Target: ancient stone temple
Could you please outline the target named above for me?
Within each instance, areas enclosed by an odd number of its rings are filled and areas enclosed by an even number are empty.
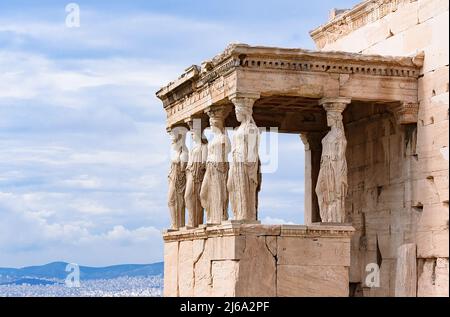
[[[172,226],[164,234],[165,296],[448,296],[448,215],[448,75],[448,0],[368,0],[348,10],[333,10],[329,21],[311,32],[318,51],[232,44],[211,60],[189,67],[180,77],[157,92],[167,114],[167,128],[172,140],[173,153],[169,178],[169,213]],[[258,219],[258,197],[264,182],[258,153],[261,127],[277,127],[279,133],[297,133],[305,149],[305,186],[304,225],[262,225]],[[189,151],[184,143],[187,136],[193,136],[193,146]],[[203,130],[211,127],[213,137],[206,141]],[[234,128],[233,138],[228,137],[226,127]]]

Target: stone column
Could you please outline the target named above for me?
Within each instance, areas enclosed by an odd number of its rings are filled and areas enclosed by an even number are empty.
[[[240,125],[234,134],[232,148],[232,163],[230,169],[227,186],[229,193],[230,201],[235,220],[242,221],[257,221],[258,194],[261,184],[261,179],[259,153],[259,146],[260,134],[252,115],[254,102],[260,97],[258,95],[235,95],[230,98],[235,107],[236,118]]]
[[[188,150],[185,144],[185,140],[187,129],[184,127],[176,127],[174,128],[169,128],[168,130],[171,140],[171,146],[172,150],[170,171],[168,177],[169,188],[168,193],[168,203],[171,219],[171,230],[177,230],[181,227],[185,226],[185,202],[184,198],[186,183],[186,177],[185,170],[188,159]]]
[[[198,118],[188,118],[186,121],[190,129],[190,133],[192,138],[192,147],[189,153],[189,158],[186,169],[186,187],[185,196],[186,208],[188,212],[188,218],[187,227],[192,228],[197,227],[201,224],[203,224],[203,207],[201,206],[200,193],[201,185],[206,171],[207,149],[207,141],[203,133],[202,119]]]
[[[331,128],[322,140],[322,149],[320,169],[315,189],[318,200],[320,215],[322,222],[328,222],[341,223],[345,222],[345,198],[347,194],[347,173],[346,150],[347,143],[342,118],[342,113],[351,100],[347,98],[325,98],[320,101],[326,111],[327,117],[327,125]]]
[[[304,223],[307,225],[321,221],[317,196],[315,192],[315,189],[320,168],[321,153],[322,151],[321,141],[325,134],[321,132],[309,132],[300,134],[301,139],[304,144],[305,154],[305,173],[304,208]]]
[[[206,172],[201,186],[200,195],[201,205],[205,208],[207,221],[207,224],[219,224],[223,221],[228,220],[228,200],[227,181],[229,166],[228,159],[228,155],[231,149],[230,141],[225,129],[224,124],[225,120],[231,109],[227,106],[222,105],[220,106],[212,106],[205,111],[208,115],[211,128],[214,135],[208,146],[208,151],[206,165]]]

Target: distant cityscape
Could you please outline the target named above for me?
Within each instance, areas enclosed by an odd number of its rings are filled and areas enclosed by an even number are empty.
[[[3,297],[158,297],[162,296],[163,280],[163,276],[156,276],[152,277],[122,277],[114,279],[94,280],[90,280],[80,283],[80,287],[68,287],[63,283],[59,283],[51,285],[39,285],[23,284],[19,285],[15,284],[0,285],[0,296]]]
[[[63,262],[55,262],[46,265],[22,268],[20,269],[0,268],[0,297],[158,297],[162,296],[163,286],[163,263],[157,263],[146,265],[121,265],[99,268],[86,267],[80,266],[80,274],[79,285],[75,286],[67,284],[65,278],[69,273],[65,270],[67,263]]]

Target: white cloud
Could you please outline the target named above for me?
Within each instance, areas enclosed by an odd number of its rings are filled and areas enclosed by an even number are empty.
[[[0,69],[4,70],[0,74],[0,98],[9,98],[26,99],[39,98],[40,102],[46,101],[51,104],[67,107],[78,107],[84,104],[76,100],[79,96],[72,94],[86,89],[105,86],[134,87],[141,87],[147,89],[162,86],[175,77],[180,68],[172,64],[163,64],[155,60],[139,58],[128,59],[114,57],[95,60],[91,59],[63,60],[54,60],[37,53],[3,50],[0,53]]]
[[[79,201],[76,201],[71,204],[70,207],[79,212],[89,214],[106,214],[111,212],[113,211],[109,208],[108,208],[97,202],[83,200]]]
[[[30,202],[37,199],[38,194],[22,196],[10,193],[0,192],[0,212],[2,219],[0,223],[0,252],[2,256],[2,265],[18,266],[22,265],[20,258],[27,255],[29,262],[24,264],[35,264],[40,259],[47,257],[43,262],[48,262],[52,257],[55,250],[59,250],[59,260],[75,260],[84,264],[106,265],[113,263],[148,263],[162,259],[161,252],[161,231],[151,226],[141,226],[133,229],[117,224],[99,231],[97,222],[63,219],[62,222],[51,220],[54,214],[42,212],[38,209],[34,210]],[[142,254],[146,250],[155,250],[154,254]],[[124,250],[125,246],[129,246],[130,250]],[[30,263],[30,259],[34,259],[32,263]],[[106,258],[101,258],[102,254]]]
[[[292,225],[295,224],[295,223],[288,221],[285,220],[280,218],[275,218],[267,216],[261,220],[262,225],[263,224],[275,225],[280,224],[288,224]]]
[[[99,178],[93,177],[88,176],[90,175],[81,175],[79,176],[62,182],[70,186],[74,186],[89,189],[97,189],[101,187],[102,186],[102,182]]]
[[[156,229],[153,227],[141,227],[133,230],[129,230],[120,225],[114,226],[114,228],[106,233],[104,237],[109,240],[119,240],[131,242],[145,241],[161,235],[161,231]]]

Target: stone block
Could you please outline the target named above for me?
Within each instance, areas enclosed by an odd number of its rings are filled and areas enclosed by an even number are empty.
[[[436,172],[443,172],[448,171],[448,159],[441,153],[442,147],[441,149],[437,149],[429,151],[420,151],[419,156],[419,165],[417,169],[420,173],[426,177],[431,173]]]
[[[239,263],[239,276],[236,285],[236,296],[255,297],[272,296],[276,296],[276,278],[277,272],[276,259],[266,244],[266,237],[262,236],[260,237],[249,235],[246,238],[246,247],[242,258]]]
[[[425,73],[422,77],[418,79],[418,97],[419,101],[427,101],[436,96],[443,94],[448,93],[449,73],[449,67],[444,65],[431,72]],[[448,99],[446,100],[442,97],[444,103],[445,100],[448,107]]]
[[[447,0],[418,0],[418,13],[419,23],[423,23],[428,20],[441,14],[447,11],[449,11],[449,1]]]
[[[349,282],[352,283],[358,283],[362,281],[362,271],[361,269],[363,265],[364,260],[364,256],[363,251],[360,250],[360,242],[361,237],[359,234],[355,234],[352,238],[352,240],[355,239],[355,242],[352,241],[350,254],[351,254],[350,258],[349,277]]]
[[[391,183],[391,178],[389,173],[390,169],[389,162],[383,162],[381,163],[375,163],[367,168],[364,174],[365,176],[365,184],[366,188],[376,188],[382,186],[387,186]],[[396,179],[401,179],[401,173],[399,173],[399,177]]]
[[[448,138],[449,130],[449,125],[448,121],[443,121],[436,123],[425,126],[420,127],[417,132],[417,152],[420,158],[421,153],[435,150],[437,155],[439,154],[439,150],[444,146],[448,146],[449,142],[449,136]]]
[[[426,49],[430,45],[432,41],[433,33],[432,25],[429,23],[422,23],[408,29],[400,34],[403,36],[403,46],[400,51],[405,54],[411,54],[418,53]],[[399,49],[394,47],[391,49],[399,51]]]
[[[221,237],[215,237],[209,238],[206,242],[211,253],[211,260],[237,260],[241,258],[243,254],[245,247],[245,236],[225,236]]]
[[[404,243],[404,236],[403,232],[397,232],[395,233],[387,234],[383,234],[377,235],[377,241],[379,250],[381,254],[383,260],[388,259],[394,259],[397,257],[398,247]]]
[[[403,48],[405,45],[404,33],[399,33],[387,38],[383,41],[378,42],[373,45],[370,46],[363,49],[362,52],[364,54],[372,54],[389,55],[393,55],[395,49],[397,54],[398,52],[398,48]]]
[[[412,28],[419,23],[418,8],[417,2],[412,2],[407,5],[401,6],[394,12],[386,16],[381,20],[388,20],[390,30],[394,35],[404,31]]]
[[[390,210],[379,210],[379,211],[366,214],[366,233],[369,237],[369,235],[385,235],[389,234],[390,230]]]
[[[395,286],[395,297],[416,297],[417,281],[416,258],[416,244],[402,244],[398,249],[396,265]]]
[[[436,70],[449,64],[449,11],[447,10],[431,19],[423,24],[430,23],[432,31],[431,34],[431,40],[429,46],[424,48],[425,56],[422,72],[425,74],[431,71]]]
[[[425,259],[418,259],[418,281],[417,296],[422,297],[449,297],[449,273],[448,258],[429,258]]]
[[[395,210],[402,209],[405,204],[405,183],[399,183],[397,184],[392,184],[388,186],[384,186],[381,188],[377,189],[377,196],[378,194],[377,203],[377,210]]]
[[[434,96],[428,99],[425,99],[420,102],[418,117],[418,126],[425,126],[430,124],[439,123],[446,121],[448,125],[449,115],[448,117],[449,106],[448,102],[449,94],[447,93],[442,93],[442,94]]]
[[[433,204],[440,203],[439,191],[437,189],[434,179],[426,178],[411,181],[411,191],[412,189],[411,197],[411,201],[413,205],[428,205]]]
[[[199,296],[206,296],[204,297],[212,296],[212,287],[211,264],[211,252],[208,247],[208,243],[203,244],[205,247],[198,260],[194,264],[194,296],[198,297]]]
[[[449,208],[443,204],[439,203],[435,204],[427,204],[423,206],[423,209],[419,216],[417,225],[417,229],[419,232],[434,231],[439,231],[448,229],[449,225]]]
[[[178,248],[179,242],[169,242],[165,243],[164,250],[164,297],[175,297],[179,295],[178,292]]]
[[[448,228],[443,230],[423,231],[418,231],[416,234],[417,252],[417,256],[421,258],[428,258],[449,257],[449,232]]]
[[[192,297],[194,293],[193,291],[194,283],[194,274],[193,251],[193,241],[179,241],[178,262],[178,290],[179,296],[184,297]]]
[[[211,295],[215,297],[231,297],[236,296],[235,285],[238,279],[239,273],[239,261],[235,260],[224,260],[220,261],[212,261],[212,291]]]
[[[348,268],[337,266],[326,266],[322,265],[318,266],[281,265],[280,265],[278,265],[277,280],[277,296],[288,297],[294,296],[299,297],[323,296],[332,297],[346,297],[349,295],[348,282]],[[319,279],[322,283],[316,283]],[[302,287],[298,287],[298,285],[302,285]]]
[[[266,245],[268,249],[274,257],[277,256],[277,237],[275,236],[266,236],[265,241],[266,241]]]
[[[318,265],[341,266],[349,266],[350,242],[346,239],[311,238],[289,237],[279,237],[277,241],[277,247],[278,265]]]
[[[205,247],[206,239],[194,239],[196,240],[192,240],[193,263],[195,264],[200,258],[203,253]]]

